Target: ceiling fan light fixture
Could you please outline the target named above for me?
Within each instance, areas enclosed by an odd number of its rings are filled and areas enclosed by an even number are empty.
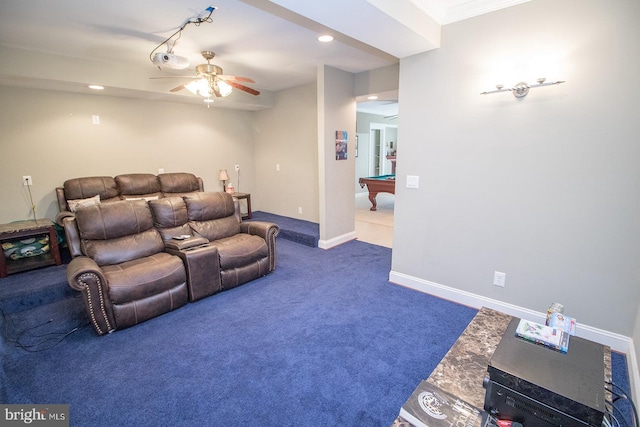
[[[170,92],[177,92],[185,88],[193,94],[206,98],[210,98],[213,94],[217,97],[225,97],[231,95],[234,89],[240,90],[255,96],[261,95],[259,91],[243,85],[239,82],[255,83],[252,79],[245,77],[230,75],[224,75],[222,68],[214,64],[210,64],[210,60],[216,55],[210,51],[202,51],[202,56],[208,62],[205,64],[200,64],[195,67],[196,75],[191,77],[193,80],[187,84],[183,84],[170,90]],[[165,77],[150,77],[153,78],[167,78]]]
[[[192,93],[206,98],[212,96],[213,92],[206,78],[195,80],[184,86],[188,90]]]
[[[232,91],[232,87],[227,83],[221,80],[217,80],[213,85],[217,85],[217,88],[220,94],[220,96],[225,97],[230,95]]]

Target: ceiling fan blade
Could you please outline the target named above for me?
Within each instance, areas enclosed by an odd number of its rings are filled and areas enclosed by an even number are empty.
[[[243,85],[237,83],[233,81],[226,81],[227,84],[233,87],[246,92],[253,95],[260,95],[260,92],[258,91]]]
[[[244,82],[249,83],[254,83],[256,82],[252,79],[247,77],[234,76],[230,75],[217,75],[216,77],[226,81]]]
[[[181,85],[176,87],[170,90],[170,92],[176,92],[181,90],[185,88],[186,85],[184,84]]]

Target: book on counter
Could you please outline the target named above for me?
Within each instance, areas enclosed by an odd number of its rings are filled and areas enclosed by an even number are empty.
[[[482,427],[482,411],[475,407],[432,384],[423,380],[402,407],[400,411],[400,417],[417,427],[449,427],[453,426],[470,427]]]
[[[516,337],[565,353],[568,351],[569,339],[570,335],[563,328],[548,326],[534,322],[525,319],[521,319],[515,332]]]
[[[562,329],[569,333],[569,335],[575,335],[576,327],[576,320],[573,318],[560,313],[555,312],[550,315],[548,326],[561,328]]]

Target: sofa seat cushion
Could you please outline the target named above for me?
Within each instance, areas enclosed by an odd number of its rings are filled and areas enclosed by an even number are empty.
[[[187,304],[188,298],[187,286],[183,283],[167,291],[142,299],[123,304],[118,304],[113,306],[113,312],[116,324],[118,329],[123,329],[140,323],[173,310],[178,308]]]
[[[221,270],[227,270],[242,267],[258,261],[268,256],[268,248],[264,239],[258,236],[241,233],[236,235],[211,242],[210,245],[215,245],[218,249]]]
[[[192,234],[204,237],[210,241],[216,241],[237,235],[240,231],[240,226],[236,216],[230,216],[225,218],[203,221],[189,221],[189,227],[193,232]]]
[[[109,296],[113,304],[121,304],[145,298],[168,291],[178,285],[186,282],[186,275],[183,263],[179,257],[162,252],[154,255],[125,262],[120,264],[105,266],[101,267],[108,282]]]

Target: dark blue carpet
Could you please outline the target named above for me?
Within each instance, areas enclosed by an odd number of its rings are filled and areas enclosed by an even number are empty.
[[[308,246],[313,247],[317,247],[319,239],[319,224],[311,222],[260,211],[252,212],[252,219],[248,221],[264,221],[276,223],[281,228],[278,237]]]
[[[388,283],[391,249],[353,241],[327,251],[277,239],[278,259],[276,271],[265,277],[205,299],[139,325],[98,338],[90,327],[82,328],[48,350],[29,352],[5,343],[1,399],[7,403],[70,403],[71,426],[389,426],[419,381],[427,377],[476,313],[476,310]],[[67,332],[70,325],[55,320],[36,330]],[[614,355],[614,375],[627,367],[623,355]],[[64,269],[51,266],[50,281],[64,281]],[[24,272],[12,280],[33,276]]]

